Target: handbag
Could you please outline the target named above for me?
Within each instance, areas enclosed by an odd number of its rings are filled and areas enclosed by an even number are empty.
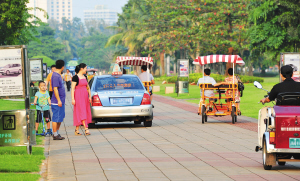
[[[242,97],[244,88],[245,88],[243,83],[242,82],[237,75],[238,83],[238,90],[240,93],[240,97]]]

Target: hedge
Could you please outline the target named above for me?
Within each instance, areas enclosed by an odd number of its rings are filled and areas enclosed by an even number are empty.
[[[253,83],[254,81],[263,82],[264,82],[264,79],[260,77],[249,76],[245,75],[241,75],[240,78],[243,83]],[[155,77],[155,80],[162,81],[164,80],[168,82],[169,83],[175,83],[177,80],[177,76],[166,77],[164,76],[162,77]],[[189,79],[189,83],[197,83],[198,79],[202,77],[202,74],[200,73],[193,73],[189,75]],[[225,80],[225,76],[224,75],[216,74],[211,74],[210,76],[215,79],[216,82],[221,82]],[[187,77],[182,77],[178,80],[183,81],[187,81],[188,79]]]

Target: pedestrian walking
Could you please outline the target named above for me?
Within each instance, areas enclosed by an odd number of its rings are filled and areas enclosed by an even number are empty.
[[[77,73],[72,79],[72,90],[71,88],[72,104],[74,105],[73,118],[73,125],[76,126],[75,133],[75,135],[81,135],[79,131],[79,125],[83,125],[85,129],[85,135],[90,135],[90,133],[88,129],[88,124],[92,122],[90,106],[91,100],[91,94],[87,79],[87,77],[83,74],[86,74],[87,68],[86,64],[82,63],[78,65],[77,64],[75,71]]]
[[[57,71],[56,70],[56,66],[54,64],[53,66],[52,64],[51,69],[52,72],[48,74],[48,75],[45,82],[46,83],[46,87],[47,87],[49,83],[49,90],[50,100],[52,98],[53,92],[52,85],[51,84],[51,80],[53,72]]]
[[[51,106],[53,115],[52,118],[53,138],[53,140],[61,140],[66,139],[59,134],[59,129],[64,119],[65,115],[65,100],[66,96],[65,89],[62,78],[61,73],[64,69],[64,61],[62,60],[57,60],[56,63],[56,69],[52,76],[51,80],[51,84],[53,88],[54,96],[52,96],[51,101],[52,105]]]
[[[65,74],[64,75],[64,79],[66,83],[68,93],[70,91],[71,87],[72,74],[70,73],[69,69],[67,69]]]

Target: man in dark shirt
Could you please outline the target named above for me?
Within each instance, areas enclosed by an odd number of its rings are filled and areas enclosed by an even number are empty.
[[[266,103],[275,100],[275,99],[279,93],[290,92],[300,92],[300,82],[296,82],[291,78],[293,75],[293,69],[291,66],[287,65],[286,65],[282,67],[281,66],[281,71],[280,75],[283,81],[284,82],[279,83],[274,86],[269,94],[269,97],[263,99],[259,102]]]

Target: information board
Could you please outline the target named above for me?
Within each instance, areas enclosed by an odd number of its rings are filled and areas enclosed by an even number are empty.
[[[293,77],[292,77],[294,81],[300,82],[300,53],[281,53],[281,66],[286,65],[290,65],[293,69]]]
[[[9,97],[11,96],[16,97],[20,96],[24,97],[24,84],[25,80],[22,79],[24,79],[23,72],[22,53],[23,53],[22,48],[17,48],[13,47],[9,48],[5,47],[1,47],[0,52],[0,97]]]
[[[179,77],[188,77],[189,75],[189,61],[187,60],[178,60],[179,62]]]
[[[42,60],[43,60],[42,58],[39,58],[35,59],[29,59],[30,61],[30,77],[31,81],[43,81],[43,64]]]

